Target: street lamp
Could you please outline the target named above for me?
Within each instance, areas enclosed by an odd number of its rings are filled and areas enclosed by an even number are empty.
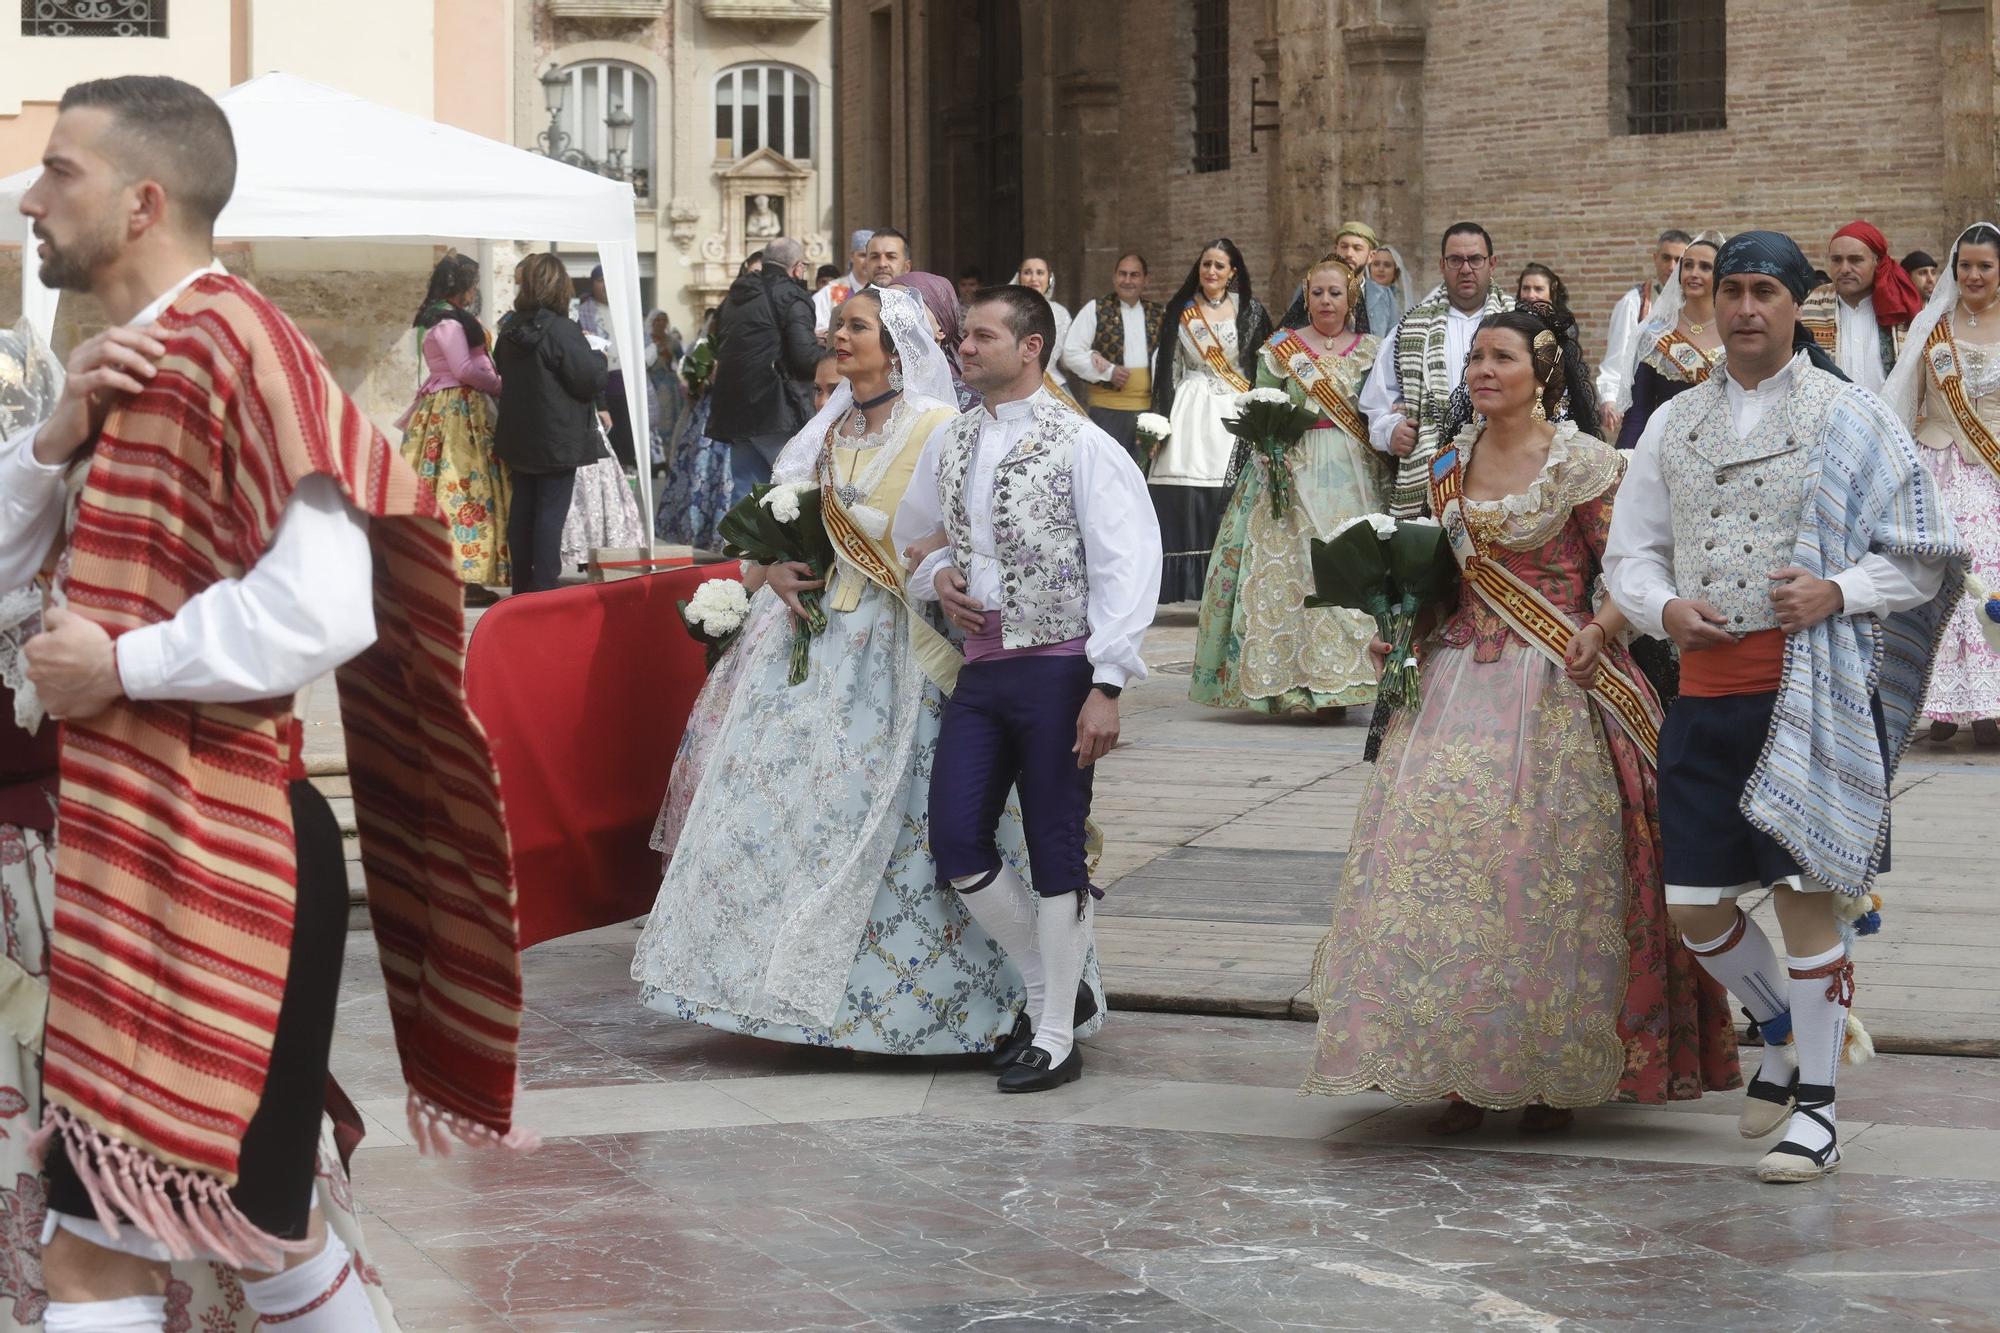
[[[607,160],[603,173],[616,179],[624,179],[626,172],[625,165],[635,119],[623,108],[622,100],[614,103],[605,120],[608,141]]]
[[[560,115],[563,105],[570,77],[552,62],[540,79],[544,91],[545,108],[553,118]]]
[[[540,79],[549,116],[548,127],[537,137],[536,144],[542,154],[556,160],[593,170],[599,167],[578,147],[574,146],[572,138],[561,126],[561,114],[570,77],[552,62]]]

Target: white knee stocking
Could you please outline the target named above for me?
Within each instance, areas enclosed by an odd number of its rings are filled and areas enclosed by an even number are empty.
[[[1066,894],[1052,898],[1040,898],[1036,905],[1036,928],[1045,976],[1044,998],[1035,1025],[1034,1045],[1048,1052],[1054,1065],[1067,1059],[1073,1047],[1076,998],[1092,936],[1094,910],[1087,896],[1083,913],[1079,919],[1075,895]]]
[[[968,911],[989,936],[998,942],[1022,978],[1025,994],[1025,1015],[1038,1027],[1037,1018],[1043,1006],[1044,968],[1035,926],[1036,906],[1033,892],[1018,873],[1004,863],[984,888],[964,892],[986,876],[968,876],[952,881]]]
[[[1683,940],[1704,970],[1731,993],[1748,1011],[1765,1037],[1764,1055],[1756,1076],[1767,1082],[1785,1085],[1790,1081],[1794,1049],[1786,1043],[1777,1020],[1790,1012],[1790,981],[1764,931],[1746,914],[1739,912],[1738,924],[1720,938],[1705,942]]]
[[[164,1326],[165,1298],[161,1297],[131,1297],[114,1300],[86,1302],[50,1302],[45,1309],[43,1327],[47,1333],[160,1333]]]
[[[243,1282],[246,1298],[266,1327],[283,1328],[284,1333],[379,1333],[379,1325],[347,1246],[329,1229],[322,1252],[304,1263],[263,1280]]]

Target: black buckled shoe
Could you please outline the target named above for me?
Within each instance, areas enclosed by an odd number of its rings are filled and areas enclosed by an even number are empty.
[[[1079,982],[1073,1020],[1073,1031],[1080,1031],[1088,1022],[1097,1017],[1099,1008],[1095,995],[1090,988],[1087,982]]]
[[[1030,1046],[998,1079],[998,1090],[1002,1093],[1027,1093],[1051,1090],[1079,1079],[1082,1071],[1081,1047],[1073,1046],[1069,1056],[1059,1065],[1051,1067],[1051,1054],[1039,1047]]]
[[[996,1071],[1003,1071],[1012,1065],[1032,1043],[1033,1029],[1025,1010],[1017,1018],[1016,1023],[1010,1032],[994,1049],[989,1067]]]
[[[1809,1149],[1787,1138],[1765,1155],[1757,1167],[1758,1178],[1765,1183],[1807,1183],[1819,1180],[1837,1171],[1841,1161],[1835,1127],[1820,1111],[1833,1105],[1835,1088],[1828,1085],[1810,1085],[1796,1083],[1797,1101],[1795,1112],[1818,1123],[1829,1135],[1828,1142],[1820,1150]]]

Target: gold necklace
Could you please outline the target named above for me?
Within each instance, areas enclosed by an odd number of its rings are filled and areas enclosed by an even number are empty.
[[[1687,325],[1690,333],[1698,336],[1704,333],[1709,326],[1707,323],[1698,323],[1689,321]]]

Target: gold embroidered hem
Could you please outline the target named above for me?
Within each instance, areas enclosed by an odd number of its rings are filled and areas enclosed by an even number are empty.
[[[1378,1088],[1405,1102],[1455,1096],[1499,1111],[1537,1102],[1562,1108],[1598,1104],[1615,1095],[1627,1061],[1617,1024],[1627,984],[1626,865],[1618,781],[1604,733],[1589,700],[1543,657],[1511,636],[1493,661],[1479,662],[1472,647],[1437,646],[1425,666],[1421,709],[1393,722],[1356,821],[1328,933],[1316,957],[1312,993],[1320,1015],[1315,1058],[1303,1090],[1333,1095]]]

